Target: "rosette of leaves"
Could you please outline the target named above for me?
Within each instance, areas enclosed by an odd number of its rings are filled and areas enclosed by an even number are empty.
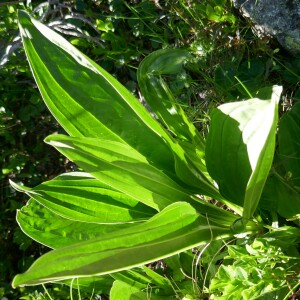
[[[19,11],[19,23],[24,47],[33,74],[46,105],[68,135],[57,134],[48,136],[45,141],[75,163],[83,171],[63,174],[32,189],[12,183],[15,189],[26,193],[31,197],[27,205],[17,212],[17,220],[23,231],[37,241],[54,249],[38,259],[25,273],[17,275],[13,281],[13,286],[34,285],[50,282],[77,280],[78,285],[93,287],[94,291],[107,293],[110,286],[110,299],[117,299],[120,290],[126,299],[146,299],[151,289],[151,299],[169,298],[178,292],[169,280],[144,265],[169,257],[217,239],[225,239],[249,233],[259,234],[265,226],[259,220],[257,208],[273,162],[278,114],[278,103],[282,87],[275,86],[262,91],[258,97],[247,101],[224,104],[215,109],[211,116],[211,128],[206,140],[200,135],[170,91],[163,77],[181,71],[190,55],[187,51],[176,49],[160,50],[149,55],[142,63],[138,71],[138,80],[141,91],[153,113],[149,113],[141,103],[113,77],[59,35],[24,12]],[[230,212],[208,202],[210,198],[227,205]]]

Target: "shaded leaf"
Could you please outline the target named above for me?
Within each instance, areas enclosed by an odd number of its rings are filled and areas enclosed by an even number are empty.
[[[138,83],[144,97],[151,108],[167,128],[175,137],[192,143],[204,152],[204,143],[203,139],[193,124],[188,118],[182,108],[176,100],[162,77],[164,75],[175,74],[182,70],[184,64],[191,56],[188,51],[179,49],[162,49],[152,53],[145,58],[140,65],[138,71]]]
[[[281,118],[279,124],[278,138],[279,148],[279,153],[282,160],[286,169],[290,173],[288,174],[291,185],[297,185],[300,189],[300,102],[294,104],[290,111]]]
[[[114,280],[111,276],[107,275],[103,276],[99,276],[84,278],[77,278],[69,280],[64,281],[63,283],[73,287],[73,289],[76,289],[80,291],[84,291],[90,294],[96,295],[97,294],[109,294],[110,291],[113,284]]]
[[[192,188],[195,193],[203,194],[215,198],[221,198],[215,187],[211,183],[211,179],[206,169],[204,157],[205,149],[205,143],[202,137],[191,121],[190,121],[180,105],[174,97],[163,78],[164,75],[175,74],[182,70],[185,62],[191,57],[188,51],[177,49],[163,49],[154,52],[147,56],[142,62],[138,70],[138,82],[144,97],[151,108],[175,139],[175,143],[169,142],[174,154],[176,174],[185,184]]]
[[[262,194],[260,206],[267,210],[274,210],[280,215],[285,218],[290,219],[300,218],[300,196],[299,191],[296,190],[290,182],[281,177],[278,173],[273,173],[268,179]]]
[[[162,295],[156,296],[158,295],[153,294],[151,288],[146,288],[143,290],[141,290],[134,286],[129,285],[121,281],[117,280],[113,283],[113,284],[112,288],[110,292],[110,299],[113,300],[140,300],[151,299],[155,300],[170,299],[170,296],[160,296]]]
[[[154,271],[144,266],[143,267],[111,274],[114,279],[121,281],[140,290],[144,290],[145,291],[149,289],[153,294],[168,295],[174,294],[174,290],[170,281],[166,278],[160,275]]]

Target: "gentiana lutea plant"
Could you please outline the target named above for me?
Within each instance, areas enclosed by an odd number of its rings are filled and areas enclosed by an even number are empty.
[[[177,49],[159,50],[146,57],[138,69],[138,83],[143,96],[152,110],[151,115],[140,102],[112,76],[59,35],[24,12],[19,11],[19,25],[26,55],[40,92],[48,108],[68,135],[54,134],[47,137],[44,141],[54,147],[83,171],[63,174],[34,188],[30,188],[11,182],[12,186],[30,197],[27,205],[17,212],[17,220],[22,230],[33,239],[53,249],[38,259],[25,273],[17,275],[13,281],[13,286],[36,285],[55,281],[68,282],[76,277],[78,285],[97,284],[98,288],[111,285],[111,299],[117,299],[118,290],[128,294],[141,293],[144,287],[154,283],[157,288],[157,297],[170,297],[174,290],[170,281],[146,267],[147,263],[170,257],[208,242],[252,235],[272,234],[278,230],[264,222],[259,213],[266,203],[273,201],[274,213],[290,219],[296,218],[299,213],[299,202],[291,209],[291,202],[286,206],[270,187],[278,177],[272,175],[278,123],[278,109],[281,87],[275,86],[259,91],[253,99],[220,105],[211,113],[211,124],[208,136],[203,138],[177,102],[164,80],[163,76],[181,71],[190,56],[188,51]],[[227,209],[211,204],[207,199],[213,199],[226,205]],[[293,235],[299,241],[299,230]],[[140,282],[133,289],[131,282]],[[281,232],[290,232],[287,226]]]

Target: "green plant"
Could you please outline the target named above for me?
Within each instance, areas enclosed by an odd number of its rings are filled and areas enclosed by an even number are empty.
[[[212,299],[264,299],[287,299],[285,295],[289,295],[289,290],[298,286],[299,274],[299,257],[288,256],[283,250],[266,235],[264,238],[257,238],[250,244],[246,244],[246,247],[242,245],[228,245],[228,254],[225,258],[210,286],[210,292],[213,294]]]
[[[47,110],[40,96],[26,60],[18,30],[17,9],[26,9],[35,17],[63,34],[70,42],[78,47],[108,70],[133,92],[137,91],[135,68],[145,54],[162,47],[187,46],[192,43],[198,30],[190,33],[189,24],[198,25],[192,20],[196,15],[198,20],[207,16],[197,7],[191,6],[194,10],[191,16],[187,10],[188,6],[179,12],[184,22],[177,22],[177,13],[182,4],[172,0],[162,7],[158,7],[152,2],[137,3],[136,1],[113,1],[112,6],[106,1],[78,1],[74,2],[54,1],[26,1],[26,3],[8,2],[0,3],[0,29],[1,33],[0,44],[0,86],[1,160],[1,220],[0,229],[2,233],[0,238],[1,250],[0,256],[6,257],[0,264],[1,277],[0,282],[1,290],[0,297],[14,298],[36,290],[43,293],[42,289],[38,287],[11,289],[10,282],[13,274],[24,272],[34,260],[45,252],[47,248],[30,239],[20,229],[15,221],[15,212],[25,204],[27,196],[16,192],[9,186],[9,179],[27,186],[34,186],[59,174],[73,169],[74,165],[49,146],[39,142],[52,132],[62,132],[55,120]],[[182,74],[177,74],[171,88],[178,96],[179,90],[183,103],[187,103],[186,96],[195,98],[198,89],[188,87],[192,81],[188,74],[183,83],[182,79],[186,74],[185,69]],[[179,89],[186,87],[186,94]],[[209,21],[204,24],[209,27]],[[64,294],[61,298],[66,298]]]
[[[37,260],[26,272],[15,277],[12,286],[39,284],[56,281],[66,281],[77,277],[79,286],[87,286],[100,293],[106,293],[111,285],[110,299],[117,299],[118,291],[127,292],[127,300],[132,294],[145,300],[145,295],[151,295],[152,299],[167,297],[186,296],[184,285],[176,286],[169,280],[143,265],[165,258],[175,275],[177,267],[185,264],[189,256],[180,260],[177,254],[201,245],[218,240],[226,240],[234,237],[243,239],[248,235],[271,235],[279,244],[281,235],[295,241],[283,247],[293,262],[298,260],[299,228],[291,226],[286,219],[297,220],[300,211],[297,181],[299,169],[292,169],[287,158],[294,159],[297,154],[293,149],[297,142],[291,137],[282,142],[280,136],[284,137],[285,126],[299,117],[297,105],[279,124],[279,149],[283,149],[273,162],[275,151],[279,100],[282,89],[277,86],[261,89],[255,94],[255,98],[246,101],[223,104],[212,112],[210,131],[205,141],[187,117],[164,81],[164,77],[181,71],[190,55],[187,51],[175,49],[160,50],[149,55],[139,67],[138,78],[140,89],[156,118],[153,118],[137,99],[114,78],[57,34],[20,10],[19,17],[21,33],[27,57],[43,98],[51,112],[69,135],[50,135],[44,140],[77,164],[82,171],[63,174],[34,188],[28,188],[12,182],[14,188],[28,194],[31,198],[27,205],[18,212],[17,219],[23,231],[37,241],[54,249]],[[269,188],[275,178],[281,182],[280,193]],[[227,211],[209,202],[211,198],[228,207]],[[217,271],[208,268],[211,279]],[[270,216],[265,216],[267,210],[271,210]],[[290,176],[287,183],[285,172]],[[194,298],[189,287],[189,296]]]

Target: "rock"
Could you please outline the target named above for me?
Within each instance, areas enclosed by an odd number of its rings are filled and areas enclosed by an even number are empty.
[[[258,33],[276,37],[280,44],[292,54],[296,56],[300,56],[300,0],[233,0],[234,6],[241,11],[241,12],[246,18],[250,18],[254,23]]]

